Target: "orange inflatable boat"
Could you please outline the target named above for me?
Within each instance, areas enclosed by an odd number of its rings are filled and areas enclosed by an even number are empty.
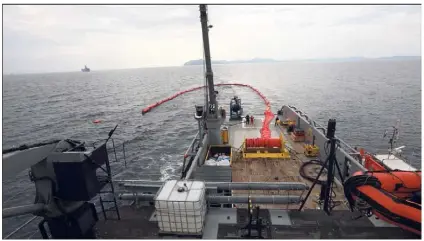
[[[378,171],[357,172],[345,182],[344,187],[345,196],[349,202],[352,212],[358,198],[366,202],[369,206],[369,210],[375,215],[383,220],[415,233],[421,235],[421,171],[395,171],[384,170]]]

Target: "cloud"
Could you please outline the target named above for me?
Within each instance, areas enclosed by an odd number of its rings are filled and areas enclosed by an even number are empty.
[[[40,5],[5,5],[3,9],[3,38],[4,72],[76,71],[85,64],[94,69],[133,68],[153,66],[178,66],[188,60],[202,57],[202,43],[198,5],[149,5],[127,6],[106,5],[100,6],[56,5],[52,6]],[[214,25],[210,32],[212,59],[242,59],[260,57],[283,59],[342,57],[356,56],[373,57],[396,55],[421,55],[421,6],[416,6],[332,5],[285,5],[281,6],[257,5],[236,6],[226,5],[211,5],[209,9],[210,24]]]
[[[258,56],[263,57],[270,57],[282,59],[307,58],[345,57],[354,56],[375,57],[393,55],[420,55],[420,47],[421,11],[420,6],[411,6],[407,8],[400,6],[345,6],[277,6],[272,9],[259,11],[239,9],[235,6],[221,6],[220,15],[213,18],[225,27],[216,28],[211,34],[214,43],[219,42],[215,55],[226,56],[223,58],[233,58],[234,55],[246,58]],[[221,47],[225,45],[232,51],[228,51]],[[226,38],[222,36],[231,36],[231,38]]]

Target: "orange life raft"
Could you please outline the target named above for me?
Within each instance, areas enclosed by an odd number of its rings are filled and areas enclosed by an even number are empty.
[[[421,233],[421,171],[392,171],[385,170],[377,171],[357,172],[345,182],[344,187],[345,196],[349,202],[352,212],[356,199],[360,198],[368,204],[372,213],[383,220],[420,235]]]

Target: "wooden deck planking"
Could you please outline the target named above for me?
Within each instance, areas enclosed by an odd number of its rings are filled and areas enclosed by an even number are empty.
[[[307,157],[303,154],[304,149],[303,146],[304,142],[293,142],[284,128],[270,126],[272,131],[273,136],[277,136],[282,132],[287,145],[293,150],[291,159],[269,159],[265,158],[249,159],[244,159],[239,155],[234,157],[232,163],[232,182],[303,182],[312,187],[312,182],[305,179],[300,176],[299,171],[302,164],[312,159]],[[267,190],[257,190],[253,191],[238,190],[233,191],[233,195],[244,195],[248,194],[257,195],[301,195],[305,197],[307,192],[299,191]],[[316,184],[305,206],[306,209],[315,209],[319,206],[316,201],[319,195],[321,186]],[[284,205],[269,205],[259,205],[263,208],[279,208],[296,209],[300,206],[298,204]],[[335,200],[345,201],[343,187],[335,186],[334,189],[336,196]],[[233,134],[240,135],[244,128],[239,127],[232,131]],[[334,209],[347,209],[347,205],[340,205]],[[259,128],[251,128],[249,130],[249,134],[255,129],[259,132]],[[240,205],[240,207],[244,207],[246,205]]]

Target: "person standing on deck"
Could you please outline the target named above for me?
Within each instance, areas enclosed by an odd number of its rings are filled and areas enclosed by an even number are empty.
[[[251,118],[251,122],[250,120],[251,125],[254,125],[254,119],[253,115],[249,118]]]
[[[248,114],[247,114],[245,118],[246,118],[246,125],[249,125],[250,118]]]
[[[224,110],[221,106],[219,109],[219,113],[220,113],[222,118],[225,119],[226,115],[225,117],[225,108]]]
[[[280,121],[277,115],[275,122],[275,126],[276,126],[280,124]]]

